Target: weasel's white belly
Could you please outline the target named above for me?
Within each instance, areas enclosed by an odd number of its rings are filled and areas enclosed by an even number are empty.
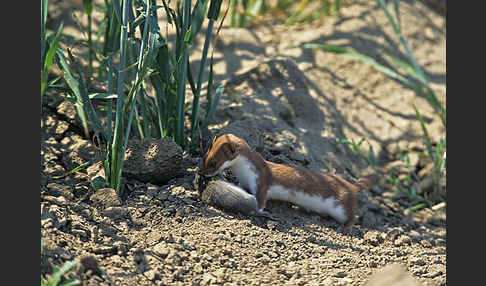
[[[238,156],[230,163],[233,174],[239,179],[240,185],[247,187],[254,195],[256,194],[257,184],[258,175],[253,164],[246,158],[242,156]]]
[[[267,195],[269,200],[276,200],[287,201],[316,212],[322,214],[328,214],[341,223],[347,222],[347,217],[343,205],[337,204],[337,200],[332,196],[324,199],[321,195],[312,195],[302,192],[291,190],[279,185],[274,185],[269,188]]]

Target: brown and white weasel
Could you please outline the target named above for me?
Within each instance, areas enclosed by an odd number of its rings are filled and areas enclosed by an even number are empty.
[[[241,186],[256,197],[258,209],[256,211],[262,213],[267,200],[279,200],[289,202],[324,215],[329,215],[344,225],[343,232],[348,232],[352,229],[357,203],[357,196],[359,191],[372,185],[375,181],[372,177],[360,179],[354,184],[336,176],[318,173],[298,167],[292,167],[264,160],[260,154],[252,150],[244,140],[232,134],[224,134],[214,139],[204,157],[199,173],[205,176],[213,176],[230,167],[232,172],[238,179]]]

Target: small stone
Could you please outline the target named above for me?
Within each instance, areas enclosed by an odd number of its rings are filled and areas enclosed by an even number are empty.
[[[382,238],[377,231],[367,231],[369,232],[365,233],[363,238],[366,243],[371,245],[376,246],[382,242]]]
[[[87,234],[85,230],[79,229],[73,229],[72,228],[71,233],[77,236],[79,236],[85,238],[87,237]]]
[[[346,272],[342,271],[339,272],[335,274],[334,273],[334,277],[340,278],[344,278],[346,276]]]
[[[68,186],[61,185],[56,183],[49,183],[47,186],[49,192],[47,193],[50,195],[57,196],[55,197],[61,196],[65,197],[67,199],[72,199],[74,196],[70,187]]]
[[[159,187],[155,185],[148,183],[147,186],[147,195],[154,197],[155,196],[159,193]]]
[[[128,210],[126,208],[120,207],[107,207],[103,212],[104,215],[111,218],[112,219],[118,219],[123,218],[128,214]]]
[[[170,250],[165,243],[159,243],[153,247],[153,250],[154,254],[155,254],[161,257],[161,258],[165,258],[169,255],[170,251]]]
[[[176,217],[183,217],[185,215],[185,211],[183,207],[179,207],[176,212]]]
[[[145,271],[144,274],[147,279],[151,281],[161,280],[160,279],[160,275],[158,274],[156,270],[152,269]]]
[[[91,195],[90,199],[95,205],[100,206],[104,208],[119,206],[121,205],[121,202],[115,190],[111,188],[101,188],[103,189],[99,189],[94,193],[96,194]]]
[[[386,240],[393,242],[394,241],[404,232],[400,229],[398,228],[394,228],[390,230],[386,233]]]
[[[94,256],[86,256],[82,258],[81,258],[80,262],[81,266],[78,271],[78,273],[81,273],[91,270],[94,275],[102,276],[102,271],[99,267],[99,264],[97,260]]]
[[[205,273],[202,278],[200,285],[204,286],[205,285],[210,285],[216,281],[216,277],[215,277],[212,275],[208,273]]]
[[[409,262],[412,264],[420,266],[424,266],[426,263],[423,259],[419,258],[414,258]]]
[[[414,230],[411,230],[408,235],[409,235],[410,238],[415,242],[417,242],[421,240],[421,234],[418,232]]]
[[[158,196],[157,194],[157,199],[158,199],[162,201],[163,201],[167,200],[169,196],[168,195],[167,193],[163,192],[159,192]]]
[[[325,286],[331,286],[335,285],[334,281],[331,278],[327,278],[323,281],[322,281],[320,285]]]
[[[405,245],[410,245],[411,243],[411,238],[406,235],[402,235],[398,237],[394,242],[394,243],[396,246]]]

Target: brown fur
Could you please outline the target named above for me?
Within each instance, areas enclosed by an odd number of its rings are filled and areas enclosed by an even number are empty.
[[[214,139],[209,149],[203,158],[203,163],[200,169],[201,175],[210,175],[217,171],[227,161],[232,160],[238,155],[243,155],[254,165],[258,174],[256,199],[257,199],[259,209],[264,209],[267,199],[267,192],[270,187],[275,184],[281,185],[289,189],[319,195],[325,199],[333,195],[339,203],[343,205],[348,219],[344,225],[344,231],[349,231],[354,222],[354,217],[357,204],[357,197],[360,190],[366,188],[375,183],[376,177],[371,177],[361,178],[354,184],[336,176],[318,173],[302,168],[296,167],[292,167],[281,164],[270,162],[263,159],[260,154],[252,150],[244,140],[232,134],[226,134]],[[248,186],[241,186],[249,192]]]

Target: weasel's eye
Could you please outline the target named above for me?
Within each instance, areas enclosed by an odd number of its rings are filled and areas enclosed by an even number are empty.
[[[211,168],[215,168],[216,167],[216,163],[217,162],[213,161],[209,163],[209,167]]]

